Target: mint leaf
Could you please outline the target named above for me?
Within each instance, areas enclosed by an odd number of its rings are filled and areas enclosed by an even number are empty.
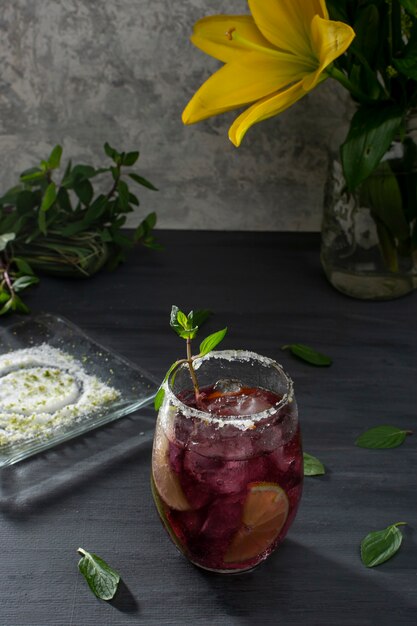
[[[53,149],[51,153],[47,162],[47,165],[49,169],[56,169],[60,167],[60,164],[63,150],[61,146],[57,144]]]
[[[193,339],[198,331],[198,327],[193,326],[193,321],[192,312],[187,316],[175,305],[173,305],[171,310],[170,319],[170,326],[181,338],[186,339]]]
[[[369,533],[361,542],[361,561],[369,568],[379,565],[388,560],[399,550],[402,542],[403,536],[400,530],[396,526],[407,524],[404,522],[398,522],[382,530]]]
[[[40,206],[40,211],[44,212],[50,209],[50,208],[56,200],[57,194],[56,186],[54,182],[51,182],[48,186],[42,199],[41,208]]]
[[[385,449],[398,447],[403,443],[407,435],[413,434],[411,431],[402,430],[396,427],[386,425],[375,427],[366,431],[356,439],[355,444],[359,447],[370,449]]]
[[[204,339],[200,345],[200,356],[203,356],[207,354],[217,346],[223,339],[227,331],[227,327],[210,335],[205,339]]]
[[[114,570],[102,559],[96,555],[88,552],[79,547],[78,552],[83,555],[78,564],[78,568],[86,580],[92,592],[99,598],[103,600],[109,600],[113,598],[117,590],[120,579],[120,575]]]
[[[161,387],[160,387],[155,397],[154,402],[154,408],[157,412],[158,411],[162,405],[165,396],[165,392],[163,388]]]
[[[16,235],[14,234],[16,233],[5,233],[1,235],[0,236],[0,251],[4,251],[7,246],[9,242],[14,240]]]
[[[16,279],[13,284],[13,288],[15,292],[18,292],[30,286],[31,285],[39,283],[39,278],[33,275],[29,275],[25,276],[22,276]]]
[[[158,189],[149,181],[143,177],[135,173],[129,173],[128,176],[137,183],[151,190],[153,190],[157,191]]]
[[[304,471],[304,476],[316,476],[325,474],[325,468],[319,459],[305,452],[303,453]]]
[[[313,365],[318,366],[330,366],[332,363],[332,359],[325,355],[316,351],[312,348],[306,345],[302,344],[289,344],[281,347],[282,350],[290,350],[292,354]]]
[[[187,318],[191,320],[192,326],[200,328],[207,319],[212,315],[212,311],[205,309],[201,309],[203,310],[191,311],[189,314]]]
[[[173,371],[182,363],[185,361],[183,360],[176,360],[171,366],[168,370],[163,380],[162,384],[157,393],[154,400],[154,406],[155,410],[159,410],[163,402],[163,401],[165,394],[164,390],[162,386],[168,378]]]

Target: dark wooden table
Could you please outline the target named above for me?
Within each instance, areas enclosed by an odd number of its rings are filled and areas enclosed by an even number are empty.
[[[121,626],[126,624],[227,626],[269,624],[376,626],[414,625],[417,621],[417,546],[415,529],[417,508],[417,436],[409,437],[400,449],[374,451],[359,449],[353,444],[356,436],[369,427],[386,423],[413,430],[417,422],[417,293],[396,301],[379,303],[355,301],[336,292],[327,283],[319,267],[318,236],[297,234],[159,232],[165,252],[137,251],[123,268],[87,281],[46,279],[25,298],[34,312],[45,311],[65,315],[99,341],[160,377],[184,347],[168,327],[168,315],[173,302],[185,309],[209,307],[216,313],[206,331],[230,327],[223,347],[244,347],[280,360],[294,378],[306,451],[319,456],[328,470],[322,478],[307,478],[299,514],[282,547],[253,573],[229,577],[215,576],[196,569],[175,551],[158,520],[149,489],[150,442],[129,447],[123,436],[133,437],[141,427],[140,418],[128,417],[96,433],[2,471],[0,505],[1,583],[0,626]],[[81,546],[100,555],[122,573],[123,585],[112,603],[95,600],[77,570],[77,547]],[[369,532],[399,521],[405,521],[403,546],[394,558],[376,569],[365,569],[359,558],[359,542]],[[331,368],[313,368],[280,350],[281,345],[291,342],[307,343],[335,358]],[[36,479],[39,463],[52,481]],[[84,460],[73,454],[74,446],[84,448]],[[27,480],[19,494],[19,475]],[[100,436],[107,437],[108,445],[96,450],[95,445],[104,446]],[[13,481],[14,496],[8,492],[8,481]]]

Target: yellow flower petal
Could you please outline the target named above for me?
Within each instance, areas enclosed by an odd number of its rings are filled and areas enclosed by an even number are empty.
[[[208,79],[195,94],[184,110],[182,117],[184,124],[192,124],[217,114],[222,113],[258,100],[303,78],[307,72],[304,64],[294,57],[293,63],[277,63],[275,59],[256,52],[248,52],[239,55],[239,59],[225,65]]]
[[[337,58],[345,52],[352,42],[356,34],[351,27],[342,22],[324,20],[317,15],[313,20],[311,25],[312,41],[314,49],[320,64],[318,68],[315,72],[304,78],[303,83],[304,88],[307,92],[315,87],[323,71]]]
[[[236,147],[240,145],[243,138],[250,127],[254,124],[279,114],[291,106],[306,94],[301,81],[299,81],[287,89],[267,97],[254,104],[240,115],[231,126],[229,130],[229,138]],[[326,75],[321,75],[320,82],[326,78]]]
[[[314,54],[310,44],[310,27],[314,16],[319,15],[324,18],[329,18],[324,0],[248,0],[249,7],[256,23],[263,36],[275,46],[281,49],[290,51],[295,54],[310,57]]]
[[[234,60],[244,51],[246,51],[246,47],[237,41],[228,39],[227,34],[230,29],[235,28],[243,38],[257,45],[273,49],[273,47],[263,36],[255,24],[252,16],[248,15],[216,15],[214,16],[206,17],[196,22],[191,40],[194,45],[211,56],[224,62],[228,62]]]

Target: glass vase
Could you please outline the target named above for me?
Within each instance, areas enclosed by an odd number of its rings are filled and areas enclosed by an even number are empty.
[[[183,365],[164,385],[165,397],[158,416],[155,433],[152,462],[152,492],[159,515],[174,544],[192,563],[204,569],[220,573],[236,573],[252,569],[269,556],[283,540],[294,519],[301,495],[303,475],[303,461],[297,411],[292,382],[276,362],[248,351],[218,351],[195,361],[195,368],[206,409],[196,408],[192,400],[194,392],[187,364]]]
[[[346,187],[341,165],[337,159],[331,158],[325,192],[321,247],[321,262],[327,278],[334,287],[347,295],[362,299],[387,300],[402,296],[417,288],[417,114],[408,119],[407,131],[403,139],[394,141],[377,168],[353,193],[349,193]]]

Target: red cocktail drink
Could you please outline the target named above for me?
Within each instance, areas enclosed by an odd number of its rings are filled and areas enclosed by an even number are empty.
[[[202,386],[197,401],[189,385],[189,377],[185,368],[166,387],[166,397],[159,414],[155,436],[152,469],[153,493],[161,519],[177,547],[197,566],[220,572],[236,572],[251,569],[268,556],[283,539],[295,516],[302,490],[303,464],[296,405],[290,380],[275,362],[248,352],[217,352],[202,359],[197,372],[204,383],[217,371],[217,382]],[[250,377],[257,383],[251,385]]]

